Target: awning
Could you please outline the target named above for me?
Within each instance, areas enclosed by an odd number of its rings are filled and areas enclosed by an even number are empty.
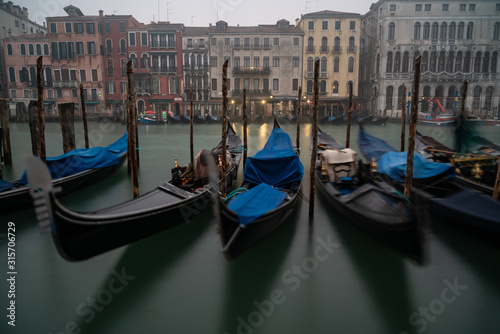
[[[106,103],[111,104],[121,104],[124,102],[121,100],[107,100]]]
[[[46,105],[50,104],[54,104],[56,102],[54,101],[43,101],[43,104],[47,104]]]
[[[97,101],[86,101],[85,104],[94,105],[96,105],[100,103]]]
[[[174,101],[171,99],[148,99],[150,100],[146,100],[150,103],[170,103]]]

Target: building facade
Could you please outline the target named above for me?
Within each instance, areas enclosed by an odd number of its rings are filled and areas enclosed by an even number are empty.
[[[46,35],[47,31],[46,27],[30,20],[28,10],[26,7],[20,7],[19,5],[15,5],[10,1],[4,3],[4,0],[0,0],[0,20],[1,24],[0,35],[0,40],[13,37],[26,35],[27,34],[37,34]],[[0,98],[9,98],[8,81],[8,74],[5,61],[5,51],[3,43],[0,43]]]
[[[337,12],[326,10],[302,15],[299,25],[304,32],[303,77],[303,91],[307,99],[312,99],[313,95],[314,64],[316,60],[320,61],[319,83],[320,109],[320,115],[324,115],[330,112],[337,114],[346,109],[349,93],[349,84],[353,86],[354,109],[358,109],[360,104],[359,91],[359,61],[360,57],[361,15],[356,13]]]
[[[298,89],[302,80],[302,53],[303,33],[299,27],[290,24],[285,20],[280,20],[274,25],[263,25],[247,27],[230,26],[224,21],[217,22],[215,26],[210,26],[209,30],[210,100],[210,111],[212,115],[219,114],[222,106],[222,75],[224,62],[228,59],[228,96],[230,100],[230,111],[236,115],[241,115],[240,108],[243,87],[247,88],[247,107],[249,115],[269,115],[280,112],[287,112],[295,109],[294,104],[297,99]]]
[[[362,19],[362,38],[361,89],[367,108],[374,112],[387,114],[401,109],[403,83],[409,88],[412,84],[414,58],[422,56],[419,109],[424,113],[454,112],[460,104],[461,89],[464,79],[468,81],[466,108],[472,113],[493,116],[497,116],[500,102],[500,80],[498,64],[500,53],[500,2],[487,0],[470,2],[466,1],[397,1],[381,0],[371,6],[370,11]]]

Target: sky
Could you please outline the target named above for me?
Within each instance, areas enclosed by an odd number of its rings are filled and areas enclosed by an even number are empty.
[[[16,5],[28,8],[30,19],[41,24],[47,16],[67,16],[63,8],[70,4],[80,8],[85,15],[98,15],[99,10],[103,10],[105,15],[133,15],[139,22],[146,23],[153,21],[169,21],[173,23],[182,23],[186,26],[207,26],[220,20],[224,20],[230,25],[251,26],[262,24],[273,24],[282,19],[287,19],[292,25],[301,14],[325,10],[358,13],[362,15],[368,12],[370,5],[378,0],[353,0],[349,1],[329,0],[310,1],[302,0],[283,0],[279,1],[261,0],[145,0],[134,1],[128,0],[117,1],[88,0],[10,0]]]

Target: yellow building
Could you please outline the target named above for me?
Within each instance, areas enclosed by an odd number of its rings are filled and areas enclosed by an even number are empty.
[[[299,24],[304,33],[303,68],[303,92],[307,99],[312,98],[313,90],[314,66],[315,60],[320,60],[319,82],[320,110],[320,116],[324,116],[328,113],[337,113],[346,109],[349,92],[349,84],[353,83],[354,109],[359,109],[358,95],[360,44],[361,15],[356,13],[337,12],[326,10],[302,15]]]

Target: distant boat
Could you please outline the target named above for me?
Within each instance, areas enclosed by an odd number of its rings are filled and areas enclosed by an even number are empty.
[[[195,160],[194,166],[184,167],[175,166],[172,171],[172,180],[161,184],[155,189],[136,198],[110,207],[91,212],[75,212],[63,206],[56,197],[56,191],[46,179],[47,175],[40,176],[40,169],[42,174],[46,174],[43,163],[36,160],[31,162],[28,168],[28,176],[34,200],[38,206],[38,218],[42,232],[51,232],[56,247],[61,256],[70,261],[81,261],[147,237],[169,228],[186,222],[187,217],[193,217],[201,212],[201,208],[208,208],[213,196],[217,181],[213,183],[209,180],[209,160],[212,156],[217,161],[220,154],[221,143],[210,151],[202,150]],[[227,185],[229,189],[237,176],[238,168],[242,153],[241,146],[241,140],[228,123],[228,156]],[[41,193],[35,193],[34,189],[39,189]]]
[[[179,116],[175,116],[167,115],[167,123],[170,124],[181,124],[184,122],[182,122],[180,117]]]
[[[299,196],[303,174],[303,167],[288,134],[283,131],[275,118],[274,128],[264,148],[246,162],[242,185],[225,199],[219,199],[220,220],[219,225],[219,231],[221,239],[223,252],[230,258],[235,258],[283,223],[296,207]]]
[[[50,171],[53,187],[60,189],[59,194],[62,195],[83,188],[106,178],[117,170],[123,163],[126,159],[127,153],[127,134],[125,134],[114,143],[106,147],[82,148],[75,149],[57,157],[47,158],[46,163]],[[28,207],[32,205],[26,173],[19,180],[8,182],[0,180],[0,205],[1,209],[0,214],[4,214]]]

